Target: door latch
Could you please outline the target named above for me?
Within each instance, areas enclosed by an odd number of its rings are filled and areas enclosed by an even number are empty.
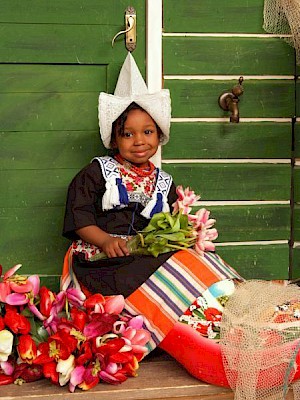
[[[125,34],[125,46],[127,50],[131,52],[135,50],[136,46],[136,12],[134,8],[130,6],[129,5],[125,11],[125,29],[119,32],[113,37],[112,42],[112,46],[113,46],[116,39],[119,35],[124,34]]]

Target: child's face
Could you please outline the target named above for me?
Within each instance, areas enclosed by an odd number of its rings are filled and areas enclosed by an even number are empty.
[[[148,161],[156,152],[159,145],[159,136],[155,122],[153,120],[147,112],[138,109],[134,109],[129,112],[126,120],[124,124],[124,134],[117,135],[115,142],[115,145],[118,149],[121,156],[128,161],[141,168],[148,166]]]

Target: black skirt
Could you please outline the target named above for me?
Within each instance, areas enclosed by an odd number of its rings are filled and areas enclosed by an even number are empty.
[[[73,255],[73,270],[80,284],[81,284],[92,293],[100,293],[104,295],[112,295],[121,294],[125,297],[127,297],[146,281],[163,263],[169,259],[174,252],[169,252],[158,256],[157,258],[152,256],[143,256],[131,255],[122,257],[118,257],[90,262],[85,260],[84,255]]]

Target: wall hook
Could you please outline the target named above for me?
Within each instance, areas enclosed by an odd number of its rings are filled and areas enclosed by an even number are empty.
[[[116,38],[122,34],[125,34],[125,46],[127,50],[131,52],[135,50],[136,46],[136,12],[134,8],[130,6],[129,5],[125,11],[125,29],[119,32],[113,37],[112,42],[112,48],[116,39]]]

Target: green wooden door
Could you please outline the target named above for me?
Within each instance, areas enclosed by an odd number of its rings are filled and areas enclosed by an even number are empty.
[[[17,263],[23,263],[22,273],[38,273],[47,280],[46,284],[57,288],[64,253],[69,243],[61,235],[67,186],[74,175],[96,155],[104,152],[99,135],[97,112],[98,95],[100,91],[113,92],[120,67],[126,55],[123,36],[119,37],[112,49],[111,41],[115,34],[124,28],[124,12],[129,3],[123,0],[109,2],[105,0],[2,0],[0,22],[0,106],[1,124],[0,193],[0,262],[5,270]],[[141,70],[145,71],[145,10],[144,1],[134,0],[130,3],[137,11],[137,31],[138,43],[134,55]]]
[[[202,195],[202,204],[208,208],[217,220],[216,226],[219,232],[217,251],[246,278],[276,279],[300,276],[299,255],[294,257],[294,266],[290,260],[293,253],[293,240],[300,240],[299,231],[299,166],[293,169],[295,137],[294,132],[296,109],[295,93],[296,81],[294,49],[277,36],[266,34],[263,29],[263,0],[214,0],[178,0],[175,8],[173,0],[164,0],[164,24],[163,45],[165,86],[171,90],[173,117],[170,144],[164,148],[162,162],[164,169],[172,173],[177,182],[191,186]],[[218,97],[223,91],[231,89],[237,83],[239,76],[244,76],[244,93],[240,100],[240,124],[229,123],[229,115],[218,107]],[[291,226],[294,198],[290,188],[295,184],[296,201],[294,226]],[[299,127],[296,133],[297,153],[295,157],[299,157]]]

